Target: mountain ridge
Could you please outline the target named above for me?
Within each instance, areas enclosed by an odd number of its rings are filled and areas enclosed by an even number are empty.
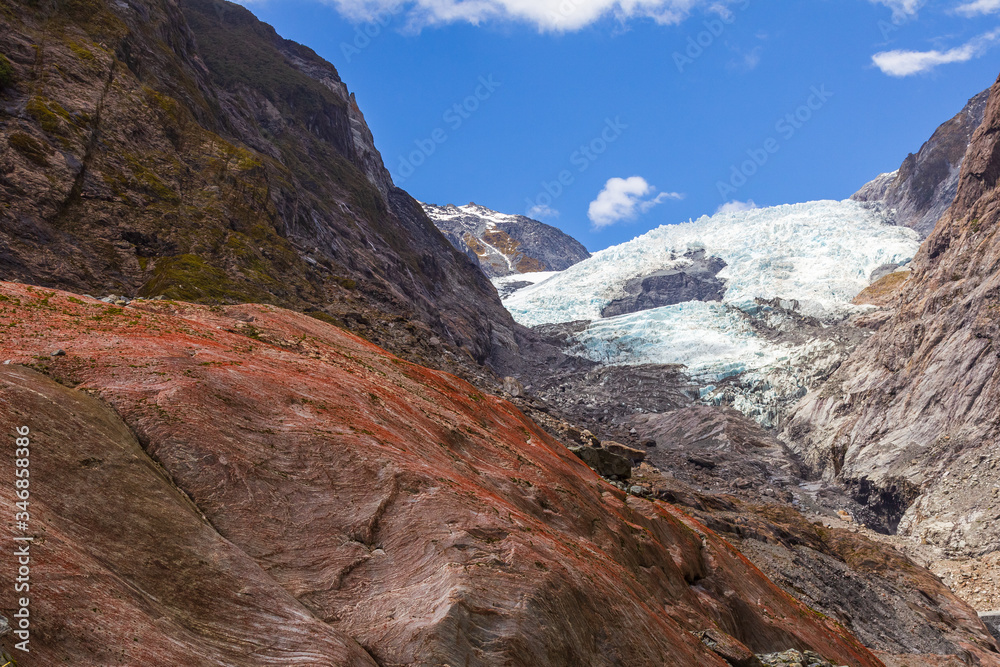
[[[857,201],[876,203],[886,208],[896,223],[914,229],[925,239],[953,202],[957,193],[961,166],[974,133],[983,121],[990,88],[971,98],[960,112],[937,128],[916,154],[910,153],[896,171],[879,175],[850,197]]]
[[[536,272],[560,271],[591,256],[585,247],[575,239],[555,227],[522,215],[504,214],[471,202],[465,206],[421,204],[425,212],[456,248],[474,260],[488,277],[493,278]]]
[[[315,312],[392,347],[401,325],[410,323],[433,332],[456,357],[487,364],[498,348],[515,347],[513,324],[488,281],[465,256],[453,249],[410,196],[391,183],[357,103],[333,66],[302,45],[283,39],[241,6],[219,0],[139,0],[129,3],[76,0],[66,5],[13,3],[1,17],[0,51],[13,63],[14,83],[0,92],[3,125],[0,129],[0,194],[6,204],[0,212],[0,269],[6,277],[80,292],[167,297],[214,303],[262,301]]]
[[[1000,191],[996,188],[1000,171],[1000,79],[991,89],[984,122],[976,131],[964,160],[955,201],[924,243],[914,261],[912,276],[900,286],[885,319],[871,338],[858,348],[827,382],[804,398],[787,427],[786,437],[818,473],[841,480],[881,517],[881,529],[937,546],[946,553],[978,558],[996,550],[998,522],[979,520],[994,510],[1000,472],[990,446],[999,436],[994,416],[1000,408],[997,341],[997,295],[1000,291],[1000,239]]]

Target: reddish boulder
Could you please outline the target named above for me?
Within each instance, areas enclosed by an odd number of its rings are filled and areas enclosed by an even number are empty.
[[[646,452],[643,450],[639,450],[614,441],[606,441],[601,443],[602,448],[612,453],[625,458],[633,465],[638,465],[646,459]]]

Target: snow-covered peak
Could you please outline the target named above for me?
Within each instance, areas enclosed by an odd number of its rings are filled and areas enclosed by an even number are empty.
[[[476,260],[487,275],[493,277],[543,271],[561,270],[590,255],[579,242],[556,228],[524,216],[507,214],[471,202],[465,206],[421,204],[428,216],[452,243],[455,247]]]
[[[527,219],[522,216],[505,214],[471,202],[462,206],[456,206],[452,204],[441,206],[420,202],[426,213],[434,220],[453,220],[464,217],[469,217],[489,223],[516,223]]]

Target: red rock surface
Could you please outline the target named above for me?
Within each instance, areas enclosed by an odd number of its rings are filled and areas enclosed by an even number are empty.
[[[14,428],[31,425],[29,533],[36,538],[30,549],[30,590],[15,595],[11,577],[15,566],[9,533],[5,533],[2,584],[3,613],[12,617],[15,599],[27,594],[31,622],[28,655],[12,649],[10,636],[3,642],[22,667],[61,665],[295,665],[323,667],[331,664],[374,667],[375,663],[355,641],[314,617],[241,550],[218,535],[186,497],[175,488],[141,448],[126,426],[103,402],[20,366],[1,366],[0,371],[0,425],[4,434],[5,472],[12,466]],[[14,486],[5,482],[0,490],[6,519],[13,519]]]
[[[3,428],[18,420],[53,435],[66,457],[34,482],[40,505],[35,528],[72,526],[77,532],[48,538],[52,568],[39,571],[40,595],[50,605],[37,621],[39,655],[67,657],[78,664],[178,664],[174,652],[134,658],[132,598],[173,651],[179,641],[198,664],[262,664],[254,649],[261,643],[279,651],[298,627],[304,658],[272,657],[277,664],[348,664],[354,638],[380,665],[724,665],[690,633],[716,627],[758,652],[809,648],[842,665],[873,666],[882,664],[840,626],[812,612],[776,587],[730,545],[671,505],[627,496],[603,481],[511,405],[453,377],[412,365],[321,321],[270,306],[202,307],[163,301],[123,309],[59,292],[0,282],[0,359],[36,367],[78,391],[38,387],[38,393],[63,410],[32,413],[6,399],[15,394],[28,406],[25,371],[5,372]],[[96,417],[71,407],[85,390],[111,404],[166,475],[158,478],[137,449],[126,464],[108,464],[131,437],[122,428],[101,442],[94,439]],[[97,594],[116,611],[94,640],[94,624],[73,601]],[[189,497],[151,503],[150,496],[167,494],[167,478]],[[201,650],[222,634],[233,658]],[[184,545],[197,538],[239,565]],[[0,568],[0,590],[9,590],[9,568]],[[99,650],[127,656],[119,663],[100,658]],[[208,602],[199,581],[213,585]],[[179,626],[169,621],[180,616],[194,620]],[[86,567],[102,573],[99,585]]]

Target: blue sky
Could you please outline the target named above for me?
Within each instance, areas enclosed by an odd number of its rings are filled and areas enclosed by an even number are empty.
[[[364,112],[386,164],[397,183],[423,202],[464,204],[472,201],[510,214],[528,212],[578,238],[592,251],[632,238],[656,226],[710,214],[731,200],[764,206],[813,200],[846,198],[877,173],[893,170],[973,95],[994,83],[1000,70],[1000,0],[794,0],[410,0],[402,5],[396,0],[248,0],[242,3],[286,37],[307,44],[336,66]]]

